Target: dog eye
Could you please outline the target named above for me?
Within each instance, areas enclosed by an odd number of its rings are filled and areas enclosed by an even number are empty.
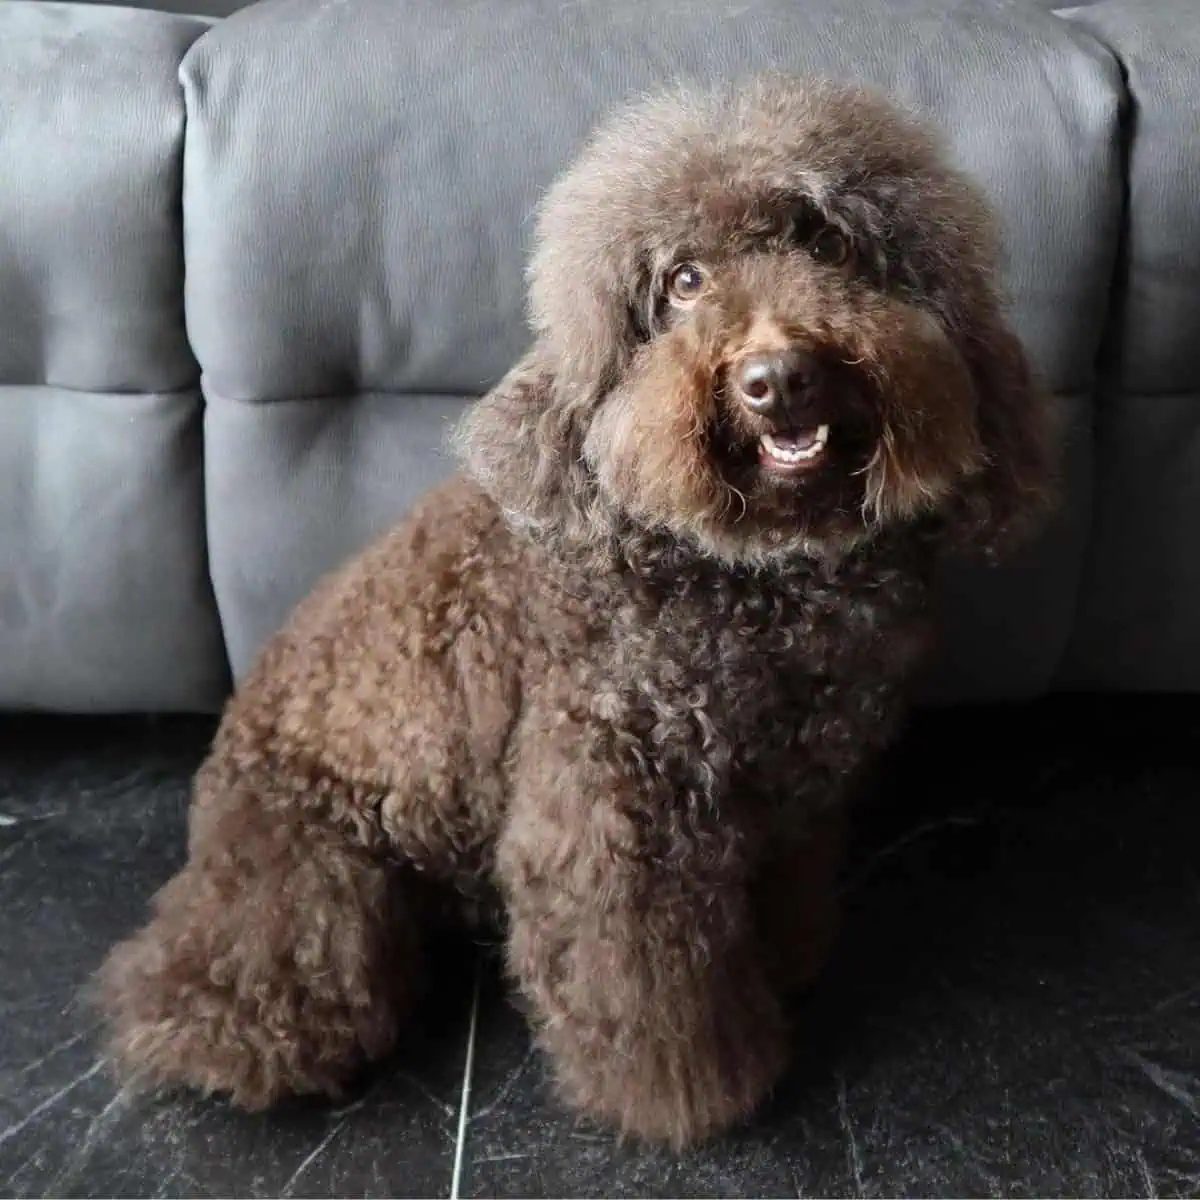
[[[831,225],[821,230],[810,243],[810,252],[820,261],[831,266],[843,266],[850,257],[851,249],[849,238],[839,229]]]
[[[684,263],[673,269],[667,279],[667,291],[672,300],[686,304],[694,301],[700,296],[707,283],[703,272],[695,263]]]

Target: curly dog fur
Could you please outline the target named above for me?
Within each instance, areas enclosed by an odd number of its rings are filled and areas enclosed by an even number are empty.
[[[426,498],[401,526],[322,583],[265,650],[229,705],[194,791],[187,866],[156,897],[150,925],[114,950],[99,974],[116,1059],[136,1080],[189,1085],[259,1108],[288,1093],[337,1092],[360,1065],[389,1051],[419,990],[430,907],[452,896],[467,910],[502,916],[510,969],[567,1102],[628,1132],[680,1146],[748,1116],[787,1065],[787,994],[817,973],[836,927],[835,887],[846,798],[898,721],[906,681],[928,642],[927,591],[939,554],[958,546],[995,554],[1035,528],[1046,507],[1053,443],[1047,405],[1004,318],[993,277],[994,241],[988,208],[921,125],[866,91],[773,77],[712,91],[676,91],[633,107],[600,130],[543,203],[531,273],[533,349],[468,415],[458,437],[466,471]]]

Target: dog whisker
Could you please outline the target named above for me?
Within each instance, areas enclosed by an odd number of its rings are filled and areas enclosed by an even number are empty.
[[[739,502],[741,511],[737,516],[732,518],[735,524],[745,519],[748,513],[749,503],[747,496],[735,486],[727,483],[726,488],[726,495],[727,499],[725,513],[728,514],[732,507],[734,497]]]

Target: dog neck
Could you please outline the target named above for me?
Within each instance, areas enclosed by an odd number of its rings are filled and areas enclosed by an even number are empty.
[[[670,533],[630,525],[605,538],[578,542],[560,538],[542,547],[545,567],[568,593],[596,604],[634,602],[640,609],[658,609],[665,603],[687,602],[701,609],[726,607],[733,597],[746,604],[771,606],[787,596],[797,600],[842,589],[874,586],[874,582],[902,575],[921,585],[929,576],[932,559],[927,542],[912,531],[889,531],[860,542],[839,553],[798,550],[756,562],[728,562]]]

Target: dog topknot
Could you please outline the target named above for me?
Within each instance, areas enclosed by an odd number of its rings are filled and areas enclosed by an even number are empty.
[[[509,970],[567,1101],[629,1132],[683,1146],[749,1115],[785,1068],[792,1033],[787,997],[817,974],[837,927],[836,886],[848,801],[901,715],[904,686],[929,641],[929,583],[941,552],[970,545],[993,553],[1035,528],[1046,507],[1052,452],[1048,406],[1003,315],[995,281],[995,237],[986,204],[918,122],[861,90],[773,77],[715,91],[673,92],[627,111],[600,131],[544,201],[531,270],[532,349],[465,419],[459,441],[467,471],[427,497],[401,526],[324,581],[268,644],[230,702],[194,788],[187,866],[157,894],[151,923],[112,951],[98,978],[115,1058],[134,1080],[194,1086],[257,1108],[292,1092],[338,1092],[356,1069],[392,1049],[423,982],[423,945],[446,906],[501,925]]]

